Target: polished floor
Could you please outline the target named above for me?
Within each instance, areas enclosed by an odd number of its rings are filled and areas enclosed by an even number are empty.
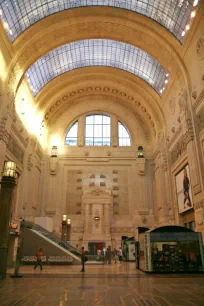
[[[42,271],[38,270],[33,270],[33,266],[27,266],[21,267],[20,272],[24,277],[15,279],[8,277],[14,272],[8,269],[8,276],[6,280],[0,282],[0,306],[33,306],[37,305],[48,306],[147,306],[182,306],[195,305],[204,306],[204,274],[182,274],[184,275],[173,274],[169,275],[145,274],[135,269],[135,265],[131,263],[113,264],[112,265],[94,266],[86,266],[86,273],[80,273],[80,266],[44,266]]]

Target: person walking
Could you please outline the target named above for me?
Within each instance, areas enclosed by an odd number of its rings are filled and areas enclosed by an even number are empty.
[[[119,256],[119,261],[121,264],[122,260],[123,252],[122,253],[122,248],[120,246],[118,254]]]
[[[115,261],[115,265],[117,262],[118,257],[117,253],[118,253],[115,247],[113,253],[113,258]]]
[[[86,258],[85,254],[84,247],[82,247],[81,252],[81,260],[82,268],[81,272],[85,272],[84,266],[85,264]]]
[[[35,264],[34,268],[36,271],[37,266],[39,265],[40,266],[40,270],[42,270],[42,256],[43,250],[41,247],[37,253],[37,257],[36,255],[37,259],[36,264]]]

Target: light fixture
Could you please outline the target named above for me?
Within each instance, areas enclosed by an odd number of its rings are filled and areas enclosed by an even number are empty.
[[[198,0],[194,0],[193,5],[194,7],[197,6],[198,2],[200,1]]]
[[[69,217],[67,220],[67,225],[71,225],[71,219]]]
[[[95,221],[99,221],[100,219],[100,217],[99,216],[95,216],[94,219]]]
[[[184,36],[186,32],[184,30],[181,35]]]
[[[64,221],[67,221],[67,215],[65,213],[62,217],[63,222]]]
[[[142,146],[138,146],[138,158],[144,158],[144,154],[143,147]]]
[[[51,152],[51,157],[57,157],[58,151],[58,150],[57,146],[53,146]]]
[[[190,24],[186,25],[186,30],[188,31],[190,29],[190,25],[188,25]]]
[[[16,165],[16,163],[12,161],[6,161],[4,164],[4,168],[2,173],[2,177],[5,178],[10,178],[14,179],[17,178]]]
[[[196,14],[196,11],[195,10],[191,12],[191,18],[194,18]]]
[[[168,82],[168,80],[165,80],[165,84],[169,83]]]
[[[6,23],[3,24],[5,29],[8,29],[8,23],[4,22]]]

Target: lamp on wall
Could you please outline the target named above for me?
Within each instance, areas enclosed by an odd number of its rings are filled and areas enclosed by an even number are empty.
[[[67,215],[65,213],[62,217],[62,221],[67,221]]]
[[[138,158],[144,158],[144,154],[143,147],[142,146],[138,146]]]
[[[12,178],[14,181],[17,177],[16,167],[16,163],[12,161],[6,161],[4,164],[4,168],[2,174],[2,179]]]
[[[57,146],[52,146],[51,155],[51,157],[57,157],[58,153],[58,149]]]
[[[100,217],[99,216],[95,216],[94,219],[95,221],[99,221],[100,219]]]
[[[69,217],[67,220],[67,225],[71,225],[71,219]]]

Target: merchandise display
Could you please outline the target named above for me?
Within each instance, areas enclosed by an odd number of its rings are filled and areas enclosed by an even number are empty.
[[[187,241],[187,242],[171,244],[163,243],[164,244],[158,243],[152,243],[151,246],[152,270],[156,272],[182,272],[186,271],[193,272],[197,272],[202,271],[201,253],[200,254],[198,241],[193,241],[191,242]]]
[[[139,234],[138,250],[139,249],[137,261],[137,265],[142,271],[151,272],[200,272],[204,271],[204,258],[203,249],[202,234],[186,228],[179,226],[166,226],[144,232],[146,233]]]

